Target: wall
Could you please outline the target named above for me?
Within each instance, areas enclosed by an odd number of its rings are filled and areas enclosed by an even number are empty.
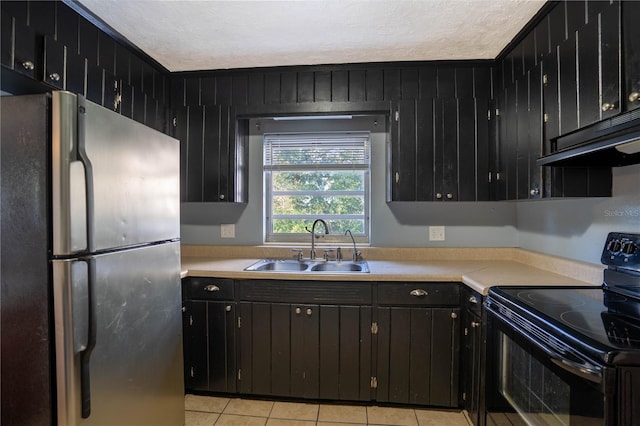
[[[379,247],[512,247],[517,245],[516,216],[516,204],[509,202],[425,202],[385,203],[386,170],[385,150],[386,136],[384,126],[369,127],[372,132],[371,217],[371,245]],[[249,144],[249,197],[247,205],[232,205],[224,203],[182,203],[181,237],[184,244],[196,244],[257,245],[263,244],[263,182],[261,169],[262,159],[262,136],[264,132],[291,131],[314,131],[310,125],[322,126],[321,130],[327,127],[326,119],[319,122],[305,121],[279,122],[264,119],[260,131],[256,131],[256,120],[252,120],[250,125],[251,133]],[[428,237],[428,225],[446,225],[446,240],[442,242],[429,242]],[[236,239],[220,239],[220,227],[221,223],[236,223]],[[330,126],[339,131],[349,120],[338,120]],[[384,119],[379,117],[378,122],[383,123]]]
[[[518,245],[523,248],[598,264],[607,232],[623,232],[640,233],[640,164],[613,169],[613,196],[609,198],[555,199],[536,201],[517,202],[517,211]]]

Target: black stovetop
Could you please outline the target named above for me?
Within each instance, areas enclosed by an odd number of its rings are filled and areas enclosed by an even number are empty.
[[[620,303],[629,303],[626,297],[597,288],[568,288],[528,287],[522,288],[512,287],[491,288],[491,292],[513,302],[528,319],[551,324],[561,333],[574,336],[579,335],[589,340],[589,344],[600,351],[640,351],[640,320],[620,314],[617,310],[608,308],[611,302]]]

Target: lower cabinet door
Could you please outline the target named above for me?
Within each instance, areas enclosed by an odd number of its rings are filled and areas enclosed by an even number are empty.
[[[451,407],[458,406],[459,328],[459,320],[460,310],[451,308],[434,308],[382,307],[377,309],[378,323],[377,378],[376,400],[382,402],[404,403]]]
[[[371,307],[329,305],[240,302],[240,368],[238,392],[248,394],[284,396],[309,399],[370,400],[371,352]]]
[[[236,373],[235,304],[231,302],[218,302],[194,300],[188,300],[184,302],[185,309],[183,325],[184,337],[184,352],[185,386],[186,390],[225,392],[236,392]]]

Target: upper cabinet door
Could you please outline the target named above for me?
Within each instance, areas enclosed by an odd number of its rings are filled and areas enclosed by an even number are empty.
[[[622,17],[623,32],[625,75],[625,90],[623,94],[628,109],[633,109],[640,108],[640,26],[638,22],[640,19],[640,2],[628,1],[622,2]]]

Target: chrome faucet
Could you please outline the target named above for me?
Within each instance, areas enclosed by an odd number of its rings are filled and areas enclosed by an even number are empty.
[[[329,229],[327,224],[324,220],[320,219],[316,219],[313,223],[311,230],[311,243],[310,260],[314,260],[316,258],[315,241],[316,238],[315,231],[316,226],[319,222],[324,226],[325,234],[329,234]]]
[[[353,248],[352,261],[354,262],[361,261],[362,259],[361,253],[357,250],[356,243],[351,231],[349,229],[347,230],[346,230],[344,235],[348,234],[351,238],[353,244]]]

